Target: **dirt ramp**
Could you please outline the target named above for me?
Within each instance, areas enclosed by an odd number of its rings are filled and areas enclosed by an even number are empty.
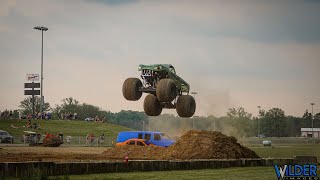
[[[253,151],[248,148],[243,146],[238,143],[236,138],[231,136],[227,136],[219,132],[211,131],[198,131],[192,130],[183,135],[175,144],[167,148],[159,147],[154,147],[150,146],[146,147],[140,146],[132,146],[128,145],[124,146],[111,148],[104,152],[103,155],[104,156],[111,159],[123,159],[127,153],[130,159],[139,159],[172,160],[201,159],[228,159],[251,158],[259,158],[259,156]]]
[[[231,136],[227,136],[219,132],[213,131],[201,131],[191,130],[185,134],[173,145],[166,149],[166,154],[165,156],[169,159],[228,159],[251,158],[259,158],[257,154],[253,151],[243,146],[238,143],[236,138]]]

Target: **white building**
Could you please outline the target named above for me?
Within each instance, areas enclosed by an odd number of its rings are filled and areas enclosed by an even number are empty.
[[[314,137],[315,138],[320,138],[320,128],[313,128],[313,134],[312,132],[312,128],[301,128],[301,136],[304,137],[312,137],[312,133]]]

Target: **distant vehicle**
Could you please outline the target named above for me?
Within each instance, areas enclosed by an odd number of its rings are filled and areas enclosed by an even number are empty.
[[[260,133],[259,138],[266,138],[266,135],[262,134],[261,135]]]
[[[271,146],[272,144],[272,142],[268,140],[265,140],[262,142],[263,146]]]
[[[24,143],[31,143],[31,142],[35,143],[39,142],[41,138],[41,134],[31,131],[23,131],[23,134],[21,140]]]
[[[158,146],[167,147],[176,142],[173,140],[163,132],[145,131],[124,131],[126,132],[121,132],[118,134],[117,143],[122,143],[130,139],[141,139],[145,140],[146,143],[147,141],[147,145],[152,144]]]
[[[94,118],[90,117],[86,117],[88,118],[84,118],[86,119],[84,120],[89,122],[90,121],[94,121]]]
[[[135,139],[129,139],[124,142],[122,142],[116,143],[116,146],[121,146],[130,145],[145,146],[152,146],[154,145],[144,139],[139,139],[133,138]]]
[[[0,143],[13,143],[14,141],[14,137],[10,135],[7,131],[1,130],[0,131]]]

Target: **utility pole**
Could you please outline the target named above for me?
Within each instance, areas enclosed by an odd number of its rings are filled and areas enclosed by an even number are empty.
[[[258,115],[258,138],[260,138],[260,112],[261,106],[259,106],[261,105],[257,106],[259,110]]]
[[[312,124],[312,144],[314,144],[314,128],[313,130],[314,125],[314,121],[313,118],[314,120],[313,115],[313,106],[316,104],[314,103],[310,103],[312,107],[312,118],[311,116]]]
[[[47,31],[48,29],[48,28],[43,26],[39,27],[41,26],[37,26],[35,27],[34,28],[34,29],[42,31],[41,32],[42,37],[41,52],[41,78],[40,76],[41,81],[40,94],[40,106],[41,120],[42,118],[44,101],[43,94],[43,31]]]

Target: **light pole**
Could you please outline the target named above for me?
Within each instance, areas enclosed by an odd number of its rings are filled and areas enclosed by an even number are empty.
[[[195,127],[194,120],[194,116],[192,119],[192,129],[196,128]],[[195,100],[195,95],[199,93],[195,92],[191,92],[191,94],[193,94]]]
[[[259,110],[258,114],[259,112],[258,117],[258,138],[260,138],[260,112],[261,106],[257,106]]]
[[[42,120],[43,108],[43,101],[44,103],[43,94],[43,31],[47,31],[48,29],[47,27],[41,26],[37,26],[35,27],[34,28],[34,29],[42,31],[41,32],[42,37],[41,52],[41,75],[40,80],[41,78],[40,97],[40,110],[41,118]]]
[[[313,115],[313,106],[316,104],[314,103],[310,103],[310,104],[312,107],[312,119],[311,117],[312,123],[312,142],[314,145],[314,130],[313,129],[314,123],[313,118],[314,120]]]

